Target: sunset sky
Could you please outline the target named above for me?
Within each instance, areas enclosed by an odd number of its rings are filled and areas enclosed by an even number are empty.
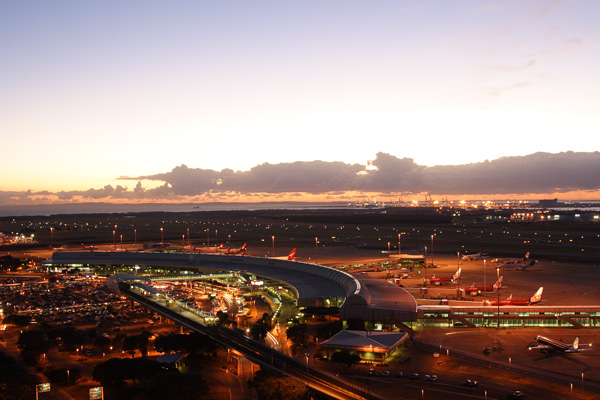
[[[2,140],[0,203],[114,198],[112,189],[129,193],[124,198],[142,200],[151,192],[154,200],[211,195],[223,200],[233,193],[254,193],[253,189],[227,179],[261,175],[274,186],[259,186],[261,193],[311,192],[310,185],[322,186],[314,194],[345,191],[377,193],[434,192],[435,188],[398,181],[388,186],[382,173],[377,184],[339,179],[340,173],[367,175],[386,161],[390,178],[403,165],[440,176],[438,166],[464,166],[445,176],[460,180],[456,173],[504,157],[517,162],[541,151],[586,160],[584,164],[571,164],[570,174],[537,189],[548,192],[599,192],[598,172],[600,140],[600,1],[567,1],[298,1],[20,1],[0,2],[0,129]],[[184,171],[199,172],[185,177],[204,181],[186,192],[173,176]],[[520,193],[508,178],[499,186],[485,189],[499,193]],[[296,169],[312,169],[298,186],[285,187],[299,175]],[[320,169],[334,170],[326,183],[320,182]]]

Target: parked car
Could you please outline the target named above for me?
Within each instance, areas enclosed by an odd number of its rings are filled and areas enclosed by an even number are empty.
[[[383,371],[382,376],[387,377],[389,377],[390,373],[390,372],[386,370],[387,371]]]
[[[463,386],[472,387],[477,387],[479,384],[479,382],[474,380],[468,379],[463,382]]]
[[[401,378],[403,377],[403,373],[402,371],[398,371],[396,375],[397,378]]]
[[[415,372],[416,373],[412,373],[410,377],[411,380],[414,380],[418,378],[419,374]]]

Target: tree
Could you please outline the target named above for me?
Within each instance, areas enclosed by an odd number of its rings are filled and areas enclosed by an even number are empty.
[[[229,325],[233,324],[236,325],[236,321],[235,320],[231,318],[229,314],[220,310],[218,311],[217,311],[216,315],[218,319],[218,323],[222,325]]]
[[[348,352],[347,350],[342,350],[334,353],[331,357],[331,361],[334,362],[339,363],[343,368],[347,368],[360,362],[360,356],[356,354]]]
[[[123,339],[122,344],[122,349],[130,354],[132,358],[133,358],[137,349],[137,340],[135,336],[127,336]]]
[[[289,377],[282,377],[276,376],[264,370],[259,370],[253,379],[248,382],[249,387],[255,388],[259,398],[262,400],[300,400],[306,397],[306,385],[297,379]]]
[[[7,400],[28,400],[33,399],[35,395],[34,389],[36,382],[38,384],[37,377],[31,375],[17,364],[14,359],[0,352],[0,399]]]
[[[171,367],[153,360],[149,360],[145,358],[126,358],[122,359],[116,358],[112,358],[107,361],[99,364],[94,367],[93,374],[93,379],[106,386],[121,386],[125,384],[126,380],[132,379],[135,385],[137,381],[150,382],[154,382],[160,374],[173,371],[175,367]]]
[[[136,350],[139,350],[142,356],[146,358],[148,351],[149,338],[151,337],[151,332],[145,331],[138,335],[127,336],[123,339],[122,348],[123,350],[128,352],[133,358]]]
[[[265,337],[272,327],[269,314],[264,313],[261,319],[251,325],[250,330],[250,334],[253,339],[264,342]]]
[[[24,330],[22,329],[27,326],[31,323],[33,317],[26,315],[11,314],[2,320],[2,323],[6,325],[12,325],[19,326],[20,330]]]
[[[144,398],[150,400],[161,400],[165,399],[176,400],[184,400],[200,398],[206,395],[209,390],[207,383],[198,373],[180,373],[176,370],[171,372],[167,372],[156,376],[151,385],[146,392]]]
[[[112,342],[110,338],[103,336],[96,336],[93,342],[94,347],[95,347],[100,350],[106,350],[110,346]]]
[[[53,340],[57,340],[59,337],[62,342],[65,349],[69,350],[73,350],[78,347],[88,342],[89,338],[87,333],[83,330],[79,330],[73,327],[64,327],[66,328],[55,329],[49,332],[48,333],[48,337]]]
[[[17,344],[21,351],[21,355],[24,360],[31,364],[36,364],[40,356],[48,351],[51,346],[43,332],[35,330],[25,331],[20,334]]]
[[[300,348],[304,346],[308,343],[309,337],[306,332],[307,332],[307,324],[295,324],[291,326],[286,330],[286,337],[293,342],[292,350],[295,353],[299,347]]]

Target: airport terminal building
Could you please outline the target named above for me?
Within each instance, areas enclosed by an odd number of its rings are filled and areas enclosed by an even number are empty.
[[[390,330],[399,329],[410,333],[419,326],[438,327],[525,327],[529,326],[544,327],[570,327],[579,328],[600,326],[600,306],[591,305],[577,306],[484,306],[480,302],[450,301],[440,304],[423,303],[417,300],[406,290],[383,280],[360,274],[353,274],[316,264],[256,257],[212,254],[134,252],[92,252],[56,252],[44,264],[50,267],[76,266],[101,268],[111,273],[120,272],[134,272],[153,268],[173,270],[183,273],[196,273],[202,271],[238,272],[242,271],[267,279],[287,284],[293,291],[298,309],[339,309],[340,320],[346,324],[351,319],[364,321],[365,330]]]

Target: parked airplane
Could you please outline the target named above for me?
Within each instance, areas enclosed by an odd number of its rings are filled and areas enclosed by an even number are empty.
[[[496,291],[497,289],[501,287],[503,279],[503,276],[500,276],[497,282],[492,285],[488,286],[483,286],[475,287],[474,284],[469,287],[459,289],[466,294],[468,294],[474,296],[478,295],[484,292],[489,292],[491,293]]]
[[[65,251],[67,249],[67,245],[56,246],[54,245],[50,245],[49,248],[55,251]]]
[[[273,259],[284,260],[295,261],[295,257],[296,249],[295,247],[290,253],[288,256],[276,257],[270,257]]]
[[[579,344],[580,338],[578,335],[575,339],[572,344],[564,343],[558,340],[539,335],[534,339],[538,342],[538,346],[530,346],[528,350],[538,350],[549,353],[555,351],[567,353],[577,353],[583,351],[588,351],[593,350],[590,348],[583,349],[579,346],[587,346],[591,347],[593,344]]]
[[[470,254],[467,254],[463,255],[462,260],[465,260],[470,261],[482,259],[483,257],[487,255],[482,252],[478,253]]]
[[[236,250],[234,248],[232,251],[231,247],[229,247],[221,254],[228,255],[245,255],[246,247],[246,243],[244,243],[244,245],[240,247],[240,248]]]
[[[441,283],[452,282],[456,281],[460,277],[462,269],[460,266],[457,271],[453,276],[441,277],[435,277],[435,274],[434,276],[430,278],[426,278],[428,284],[431,284],[440,285]]]
[[[81,243],[81,245],[84,249],[95,250],[97,249],[97,247],[92,245],[86,245],[83,243]]]
[[[223,243],[220,244],[222,245],[215,247],[198,247],[194,245],[184,247],[184,251],[187,252],[191,251],[193,253],[205,253],[209,254],[214,253],[220,253],[223,247]]]
[[[512,294],[505,300],[500,300],[498,305],[498,300],[486,300],[484,304],[487,306],[496,306],[501,305],[499,306],[513,305],[522,306],[529,305],[540,302],[542,297],[543,287],[540,287],[536,293],[532,297],[528,299],[512,299]]]
[[[492,263],[513,264],[521,263],[526,261],[529,260],[530,253],[528,252],[521,258],[495,258],[491,260]]]
[[[525,270],[530,267],[536,264],[536,260],[531,259],[533,260],[526,261],[520,262],[522,263],[516,263],[502,264],[497,268],[504,269]]]

